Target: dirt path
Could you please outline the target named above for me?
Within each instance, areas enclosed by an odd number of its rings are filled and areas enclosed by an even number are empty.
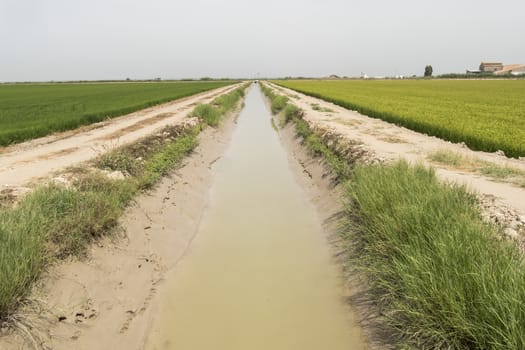
[[[116,146],[131,142],[147,135],[164,126],[182,123],[187,115],[197,103],[207,103],[219,95],[235,89],[239,85],[233,85],[209,91],[146,109],[67,132],[60,133],[4,148],[0,150],[0,190],[24,185],[31,181],[36,181],[52,172],[90,159]]]
[[[525,188],[514,185],[510,183],[499,182],[489,177],[466,170],[461,167],[444,166],[428,160],[429,155],[435,152],[444,150],[456,153],[468,158],[472,158],[502,166],[508,166],[525,171],[525,159],[513,159],[497,153],[492,153],[473,151],[460,144],[451,143],[438,138],[419,133],[378,119],[368,117],[325,101],[305,95],[289,89],[269,84],[280,93],[288,96],[292,102],[304,111],[304,119],[312,125],[324,132],[339,135],[345,138],[362,143],[362,147],[375,158],[381,160],[390,160],[403,158],[412,163],[421,163],[434,166],[438,176],[444,180],[465,184],[474,191],[480,193],[484,199],[484,206],[493,220],[506,226],[510,235],[515,237],[516,231],[521,230],[524,234],[525,218]]]

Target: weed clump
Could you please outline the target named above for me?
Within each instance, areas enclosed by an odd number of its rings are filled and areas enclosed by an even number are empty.
[[[297,118],[300,118],[302,113],[300,109],[299,108],[292,104],[287,104],[282,111],[284,119],[284,122],[287,123]]]
[[[207,124],[214,127],[218,125],[220,118],[220,114],[218,109],[209,104],[200,104],[192,111],[191,116],[198,118]]]
[[[272,100],[271,105],[271,109],[272,113],[276,114],[277,113],[284,109],[286,107],[288,100],[289,99],[285,96],[277,96]]]

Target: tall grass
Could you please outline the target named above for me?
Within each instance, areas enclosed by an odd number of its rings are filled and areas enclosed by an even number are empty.
[[[481,220],[476,198],[462,186],[440,184],[432,170],[419,166],[412,167],[401,161],[395,164],[379,166],[357,166],[345,188],[350,202],[347,213],[352,220],[351,228],[345,237],[352,242],[352,263],[365,273],[371,285],[374,299],[379,303],[389,324],[403,340],[419,348],[432,349],[525,349],[525,268],[523,257],[514,244],[497,239],[496,229]]]
[[[14,311],[33,283],[51,260],[73,254],[81,254],[89,241],[104,234],[108,229],[114,226],[119,215],[134,191],[133,185],[127,181],[117,182],[101,177],[95,179],[85,177],[77,190],[52,185],[42,187],[28,195],[16,208],[0,209],[0,319],[4,319]]]
[[[149,107],[155,105],[231,84],[231,81],[199,82],[102,83],[70,84],[34,84],[0,85],[0,145],[5,145],[43,136],[58,131],[64,131]]]

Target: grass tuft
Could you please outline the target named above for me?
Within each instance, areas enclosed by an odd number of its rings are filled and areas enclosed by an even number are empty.
[[[375,299],[379,302],[389,324],[406,341],[423,348],[484,349],[525,349],[525,268],[523,258],[515,245],[496,239],[496,229],[481,220],[476,198],[462,186],[440,184],[433,171],[421,166],[410,167],[404,160],[391,165],[375,166],[357,166],[346,188],[350,203],[347,213],[353,219],[347,238],[353,242],[353,263],[368,276]]]
[[[483,162],[479,170],[482,174],[493,178],[500,179],[506,179],[514,177],[525,177],[525,171],[524,171],[507,166],[500,166],[496,164],[487,162]]]
[[[272,99],[271,106],[271,112],[275,114],[279,112],[285,108],[289,99],[285,96],[279,95]]]
[[[447,165],[453,166],[455,167],[464,166],[469,162],[465,157],[458,153],[453,152],[444,150],[439,150],[434,152],[429,155],[429,159],[436,162]]]
[[[287,104],[283,109],[282,111],[284,119],[284,122],[287,123],[297,118],[300,118],[302,113],[300,109],[294,105],[292,104]]]
[[[332,109],[324,107],[322,107],[318,104],[316,103],[312,103],[311,106],[314,111],[327,112],[335,112]]]
[[[220,116],[218,109],[209,104],[199,104],[192,112],[191,116],[198,118],[207,124],[214,127],[219,124]]]
[[[0,319],[4,319],[14,311],[33,283],[50,261],[70,255],[82,255],[85,251],[86,245],[95,238],[105,234],[110,228],[114,227],[119,216],[134,192],[134,187],[132,183],[125,181],[118,182],[99,175],[95,178],[91,175],[81,180],[77,189],[51,185],[39,188],[24,198],[17,207],[0,209],[0,300]]]

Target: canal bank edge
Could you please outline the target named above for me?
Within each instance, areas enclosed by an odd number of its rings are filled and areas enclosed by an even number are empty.
[[[345,194],[347,225],[341,230],[346,247],[347,265],[354,276],[364,282],[357,285],[364,291],[358,294],[357,306],[365,305],[365,326],[371,320],[380,340],[391,339],[387,343],[400,348],[433,348],[437,347],[468,348],[472,345],[492,349],[522,349],[524,344],[523,332],[511,322],[498,322],[498,320],[520,319],[523,309],[518,306],[524,298],[522,284],[525,275],[523,271],[523,254],[515,242],[504,236],[502,228],[482,217],[482,203],[464,186],[440,181],[433,170],[420,165],[412,166],[403,161],[388,163],[378,158],[380,165],[359,165],[351,170],[350,181],[345,181]],[[340,161],[348,156],[337,135],[312,130],[302,118],[302,112],[295,107],[296,113],[289,118],[295,122],[295,130],[311,152],[330,165],[337,177],[344,173]],[[384,198],[385,203],[379,213],[373,198]],[[289,119],[286,113],[287,103],[281,103],[285,120]],[[277,95],[268,89],[267,94],[274,102]],[[464,310],[469,312],[462,317],[453,310]],[[463,304],[457,298],[471,301]],[[410,289],[415,283],[420,288]],[[418,320],[409,321],[408,316]]]
[[[95,239],[96,245],[87,246],[87,259],[69,258],[51,266],[37,282],[31,294],[15,314],[10,317],[11,323],[3,323],[0,345],[1,349],[38,348],[68,349],[73,348],[95,348],[103,341],[105,333],[108,341],[113,338],[120,347],[124,338],[136,345],[140,343],[140,334],[146,322],[131,322],[136,318],[147,318],[147,309],[164,272],[176,262],[170,259],[177,254],[172,251],[167,252],[169,246],[163,243],[163,239],[171,239],[172,243],[178,245],[181,254],[191,239],[192,226],[198,223],[199,218],[195,216],[204,205],[214,162],[220,157],[235,124],[235,116],[239,109],[237,103],[234,111],[223,110],[229,114],[218,129],[206,128],[197,136],[199,144],[184,161],[184,166],[154,185],[159,177],[145,188],[153,186],[152,191],[141,194],[120,218],[117,234]],[[159,210],[170,210],[169,223],[177,222],[177,234],[179,229],[190,234],[177,237],[168,233],[167,226],[157,227],[149,223]],[[200,116],[194,114],[188,121],[193,126]],[[137,332],[127,332],[136,323],[141,324]],[[175,190],[178,194],[176,202],[170,197]],[[106,171],[108,177],[120,172]],[[84,343],[90,333],[92,339]],[[122,231],[128,224],[131,229]],[[155,171],[167,172],[168,168]],[[141,205],[142,201],[151,207]]]
[[[277,126],[277,130],[281,141],[288,154],[289,164],[299,183],[318,214],[333,257],[340,269],[341,279],[345,280],[345,288],[344,303],[351,318],[356,320],[361,327],[366,343],[371,350],[385,350],[394,349],[392,337],[378,321],[381,316],[362,296],[365,291],[363,287],[363,281],[357,276],[350,273],[347,264],[348,253],[346,247],[346,243],[341,237],[341,230],[345,222],[345,216],[344,189],[332,167],[322,156],[316,155],[305,145],[303,137],[297,133],[295,122],[284,123],[285,117],[282,112],[273,115],[272,123]],[[359,148],[355,150],[356,157],[372,163],[372,156],[363,152]],[[267,98],[269,107],[272,99]]]

